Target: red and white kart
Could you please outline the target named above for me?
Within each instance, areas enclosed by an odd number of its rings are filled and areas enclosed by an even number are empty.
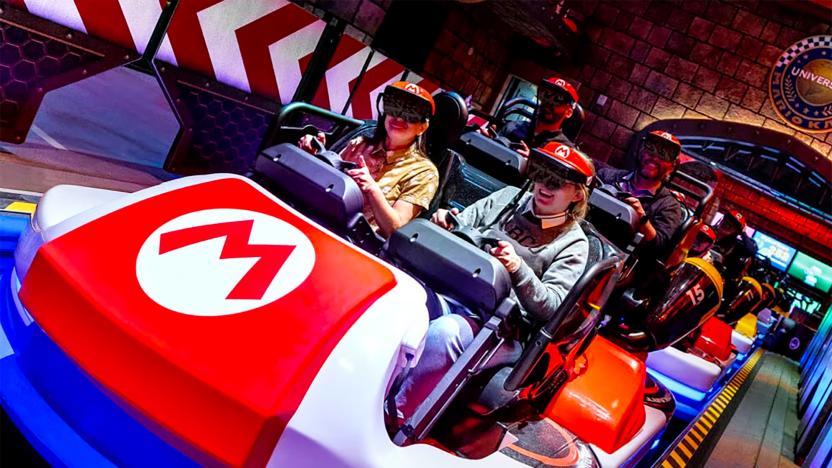
[[[63,185],[47,191],[17,248],[11,290],[17,315],[45,332],[49,346],[57,346],[106,399],[175,451],[200,464],[293,466],[620,466],[636,463],[665,426],[669,416],[644,403],[645,365],[628,353],[594,334],[602,308],[621,266],[620,252],[591,235],[592,262],[551,323],[530,330],[527,348],[515,368],[488,369],[488,357],[518,320],[506,271],[491,256],[421,219],[399,230],[382,249],[383,261],[333,233],[339,232],[360,245],[368,245],[360,193],[345,175],[287,144],[265,150],[257,162],[261,182],[282,194],[283,201],[250,179],[228,174],[186,177],[131,194]],[[489,318],[466,352],[407,422],[392,433],[385,427],[384,404],[401,371],[418,361],[428,321],[425,290],[412,276]],[[121,428],[107,420],[94,427],[63,421],[103,462],[132,463],[130,440],[107,446]],[[21,363],[37,345],[14,346],[12,351]],[[42,384],[31,382],[44,401],[59,401]],[[71,451],[52,460],[73,464]],[[41,437],[41,450],[49,450],[49,437]],[[303,205],[305,215],[288,204]]]

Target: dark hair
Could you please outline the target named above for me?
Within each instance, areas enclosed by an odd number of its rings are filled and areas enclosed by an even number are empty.
[[[379,119],[374,132],[368,140],[370,144],[377,145],[383,145],[386,140],[387,132],[384,123],[384,121],[387,115],[382,113]],[[427,153],[426,140],[425,136],[427,132],[420,135],[415,138],[416,147],[423,155],[427,157]],[[429,124],[429,119],[425,121]]]

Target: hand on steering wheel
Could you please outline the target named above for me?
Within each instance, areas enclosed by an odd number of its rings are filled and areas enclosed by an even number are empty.
[[[495,130],[490,124],[486,122],[486,123],[482,125],[477,128],[477,132],[488,137],[492,138],[496,138],[497,134]]]
[[[451,231],[451,230],[460,225],[459,219],[455,216],[459,214],[459,209],[453,208],[451,210],[439,209],[431,216],[431,221],[444,229]]]
[[[517,254],[513,247],[509,242],[503,240],[497,241],[497,246],[489,249],[488,252],[498,260],[506,269],[510,273],[516,272],[520,267],[522,263],[522,259]]]
[[[309,134],[303,135],[298,142],[298,146],[309,153],[314,155],[325,150],[326,136],[323,132],[318,132],[316,136]]]
[[[483,235],[482,233],[475,228],[465,224],[458,218],[459,210],[454,208],[449,211],[444,209],[437,210],[431,218],[432,222],[448,230],[455,235],[486,252],[493,255],[492,250],[499,247],[500,239]]]

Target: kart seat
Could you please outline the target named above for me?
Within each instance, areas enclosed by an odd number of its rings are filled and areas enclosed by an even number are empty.
[[[487,366],[487,359],[502,342],[513,327],[506,324],[515,321],[508,314],[516,308],[516,303],[509,297],[510,283],[506,272],[495,259],[425,220],[415,220],[394,233],[388,243],[387,253],[394,263],[418,276],[438,292],[448,295],[475,311],[493,311],[473,341],[394,437],[394,441],[399,444],[418,441],[424,438],[450,405],[468,381],[479,376]],[[609,295],[610,287],[621,267],[619,252],[597,235],[589,224],[585,224],[588,235],[597,238],[590,243],[595,256],[609,256],[598,263],[588,263],[588,268],[569,293],[552,319],[541,327],[515,368],[498,371],[485,387],[495,389],[493,401],[478,406],[502,407],[519,394],[518,388],[532,386],[555,390],[561,377],[558,367],[542,379],[530,378],[534,369],[545,360],[540,358],[547,349],[564,353],[565,360],[573,359],[585,349],[600,317],[600,310]],[[451,433],[432,434],[449,447],[464,445],[468,437],[461,439],[452,429]],[[467,397],[454,407],[465,411],[471,399]],[[454,428],[456,424],[443,424],[444,429]],[[516,387],[507,392],[503,388],[509,384]],[[487,408],[474,413],[491,413]]]
[[[494,119],[497,125],[501,127],[507,123],[507,118],[512,115],[516,114],[528,120],[532,120],[538,104],[532,100],[524,98],[516,98],[505,103],[498,112]],[[571,142],[575,142],[581,130],[585,120],[585,112],[582,106],[578,103],[573,110],[572,116],[564,121],[561,128],[563,132]]]
[[[357,185],[345,174],[323,160],[312,156],[294,144],[282,143],[262,151],[255,162],[252,178],[280,198],[338,235],[346,238],[353,243],[376,255],[385,241],[375,233],[363,214],[363,206],[364,198]]]
[[[562,131],[566,137],[573,142],[575,142],[583,126],[585,119],[585,112],[582,106],[578,103],[573,110],[572,116],[564,121],[562,125]]]

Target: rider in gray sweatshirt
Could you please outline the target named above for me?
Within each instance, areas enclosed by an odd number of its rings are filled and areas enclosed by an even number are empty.
[[[512,296],[520,303],[521,310],[532,322],[540,323],[552,317],[570,289],[577,281],[585,269],[588,255],[588,241],[578,223],[586,211],[589,189],[595,171],[588,159],[576,150],[560,143],[553,142],[538,150],[533,150],[529,163],[528,177],[534,182],[531,192],[521,193],[517,187],[508,187],[474,203],[458,215],[461,222],[476,228],[487,236],[501,239],[498,246],[489,250],[509,272],[512,283]],[[397,406],[404,416],[410,415],[472,341],[481,324],[473,316],[457,309],[457,313],[449,313],[431,321],[421,358],[404,381],[396,398]],[[522,351],[522,343],[508,338],[488,363],[493,366],[517,361]],[[438,210],[431,221],[449,229],[445,210]]]

